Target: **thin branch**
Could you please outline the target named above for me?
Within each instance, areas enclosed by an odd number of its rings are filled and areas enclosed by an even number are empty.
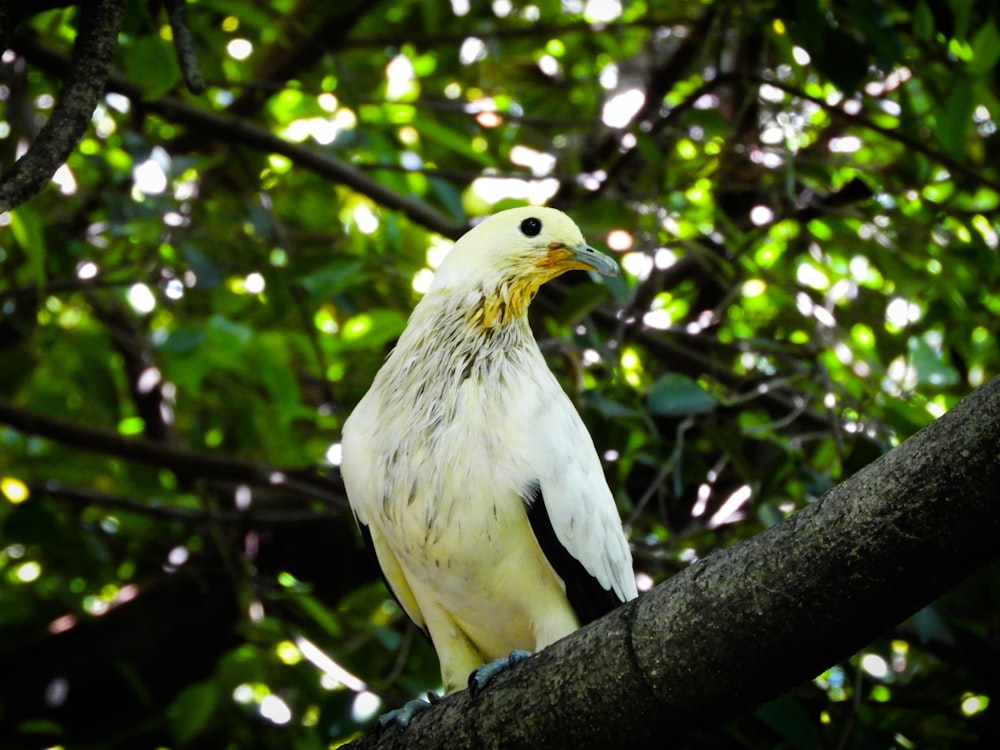
[[[17,300],[35,301],[40,296],[80,291],[87,292],[94,290],[119,288],[129,286],[134,283],[134,279],[121,279],[117,280],[102,278],[83,279],[77,278],[66,278],[64,279],[49,279],[40,287],[36,284],[31,284],[0,289],[0,302],[10,299]]]
[[[156,114],[169,121],[187,126],[203,135],[210,135],[226,143],[248,146],[262,152],[283,155],[298,165],[365,195],[386,208],[400,211],[417,224],[451,239],[456,239],[467,230],[467,225],[443,214],[422,201],[394,191],[351,165],[325,153],[283,140],[266,129],[249,123],[240,118],[203,110],[179,100],[169,97],[153,101],[144,101],[140,90],[133,83],[113,73],[107,80],[108,89],[128,97],[137,111]],[[60,75],[66,75],[70,61],[23,35],[19,35],[12,45],[14,50],[40,67]]]
[[[848,114],[838,106],[829,104],[825,99],[811,95],[799,87],[776,79],[758,77],[750,80],[761,85],[766,84],[783,91],[795,97],[811,102],[833,115],[894,140],[908,149],[921,153],[929,159],[942,165],[954,174],[960,174],[971,181],[988,187],[1000,193],[1000,182],[983,175],[981,167],[966,165],[954,158],[931,147],[925,141],[909,136],[898,129],[882,126],[863,114]]]
[[[205,91],[206,85],[199,65],[193,36],[187,21],[185,0],[164,0],[172,33],[175,48],[182,73],[188,88],[192,93],[199,94]]]
[[[71,59],[66,66],[64,87],[50,116],[28,150],[0,179],[0,211],[10,210],[40,192],[73,151],[89,124],[91,116],[103,91],[113,52],[117,44],[117,35],[126,0],[85,0],[81,4],[79,25]]]
[[[418,174],[430,177],[436,177],[460,183],[468,183],[476,179],[484,178],[502,180],[518,180],[524,182],[540,182],[554,179],[561,183],[567,183],[572,184],[576,182],[575,176],[551,174],[539,177],[535,176],[529,172],[475,172],[434,168],[412,168],[400,164],[384,163],[366,163],[362,162],[357,164],[357,168],[367,172],[385,171],[406,174]]]
[[[689,25],[693,22],[690,17],[650,18],[643,17],[625,22],[597,23],[584,20],[576,22],[552,24],[536,23],[456,33],[415,34],[408,30],[397,34],[349,38],[342,44],[342,49],[351,49],[397,47],[404,44],[412,45],[418,49],[425,47],[437,47],[448,44],[460,44],[471,37],[482,39],[497,40],[511,38],[542,37],[562,39],[565,35],[579,32],[586,33],[605,33],[612,34],[633,28],[648,29]]]
[[[74,4],[73,0],[34,0],[30,2],[13,2],[9,0],[2,0],[0,4],[0,51],[7,49],[10,38],[20,23],[28,17],[48,11],[58,7],[63,7]]]
[[[468,119],[473,119],[483,111],[476,108],[473,103],[462,100],[434,99],[426,98],[401,101],[371,97],[348,97],[338,96],[338,101],[356,110],[363,105],[372,105],[380,107],[407,108],[422,111],[440,112],[448,114],[461,115]],[[549,117],[517,113],[506,110],[484,110],[499,117],[505,122],[532,126],[557,128],[561,130],[589,128],[599,124],[595,118],[569,118]],[[207,85],[226,90],[250,90],[266,92],[273,94],[289,90],[293,90],[299,93],[317,96],[328,92],[323,88],[297,85],[292,89],[286,81],[270,81],[262,80],[236,81],[220,79],[207,79]]]
[[[31,496],[44,496],[78,505],[130,512],[154,518],[188,524],[203,524],[207,522],[261,524],[268,525],[311,521],[321,518],[338,518],[339,514],[326,510],[299,508],[276,508],[216,509],[208,510],[177,506],[157,505],[142,501],[87,489],[67,487],[56,481],[51,480],[40,482],[27,483]]]
[[[719,352],[729,361],[743,351],[738,343],[706,341],[704,337],[678,329],[662,330],[634,326],[628,331],[627,339],[639,344],[658,360],[669,364],[671,370],[693,377],[707,376],[733,392],[743,392],[756,378],[735,372],[710,354]],[[799,408],[794,399],[776,390],[755,391],[758,402],[775,420]],[[591,311],[590,316],[597,330],[612,338],[620,328],[621,321],[617,307],[607,303],[601,303]],[[542,288],[535,304],[542,303],[548,309],[557,309],[569,292],[568,286],[555,280]],[[829,422],[825,415],[809,410],[799,415],[800,430],[829,430]]]
[[[39,436],[86,451],[117,456],[124,459],[168,469],[184,477],[238,481],[260,486],[284,487],[307,496],[335,503],[346,509],[346,498],[340,477],[327,477],[314,470],[286,470],[264,464],[236,458],[200,453],[181,447],[128,438],[112,432],[85,427],[15,407],[5,400],[0,399],[0,422],[22,433]]]
[[[174,428],[171,406],[164,390],[164,382],[155,365],[154,357],[145,334],[140,330],[134,317],[128,314],[120,301],[107,295],[88,295],[88,301],[96,319],[104,326],[115,349],[122,358],[123,369],[126,376],[129,395],[144,426],[143,433],[147,439],[160,443],[171,443],[174,439]]]

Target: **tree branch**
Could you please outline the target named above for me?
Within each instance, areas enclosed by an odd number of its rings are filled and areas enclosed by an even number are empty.
[[[79,426],[68,422],[18,408],[0,398],[0,424],[5,424],[23,433],[40,436],[81,450],[118,456],[125,459],[168,469],[186,478],[228,479],[263,486],[281,486],[310,497],[321,499],[347,507],[346,495],[339,477],[326,477],[315,471],[289,471],[264,464],[236,458],[200,453],[176,446],[128,438],[112,432]]]
[[[342,46],[346,49],[395,47],[410,43],[419,49],[430,49],[450,44],[459,45],[471,36],[483,39],[498,40],[513,38],[520,39],[527,37],[561,38],[574,33],[592,34],[596,32],[615,34],[634,28],[654,29],[689,25],[692,19],[685,16],[637,18],[627,21],[618,21],[606,23],[597,23],[586,20],[573,22],[543,23],[538,22],[520,25],[515,25],[449,33],[415,33],[409,29],[401,33],[349,38]]]
[[[296,164],[364,195],[386,208],[400,211],[414,222],[446,237],[455,239],[466,231],[467,224],[452,219],[419,200],[392,190],[353,166],[325,153],[283,140],[266,129],[253,125],[238,117],[203,110],[179,100],[168,97],[154,101],[143,101],[142,92],[132,83],[113,73],[107,80],[107,89],[128,97],[139,112],[154,113],[169,121],[191,127],[203,135],[210,135],[226,143],[248,146],[264,153],[276,153],[286,157]],[[11,47],[40,67],[60,75],[67,75],[71,62],[24,35],[18,35]]]
[[[125,4],[124,0],[85,0],[81,4],[79,25],[72,55],[66,70],[65,85],[50,116],[29,149],[0,179],[0,212],[10,210],[36,194],[45,186],[62,163],[67,159],[86,129],[104,87],[113,52],[117,44],[117,34]]]
[[[696,563],[650,593],[501,674],[481,694],[457,693],[417,716],[406,732],[390,731],[355,742],[354,748],[521,747],[611,748],[644,746],[677,747],[754,709],[851,654],[997,556],[1000,543],[1000,381],[998,376],[934,423],[782,523]]]
[[[323,518],[342,518],[341,514],[309,508],[295,507],[258,508],[252,506],[246,509],[198,509],[173,505],[154,505],[149,502],[86,489],[68,487],[54,480],[39,482],[28,482],[30,496],[44,496],[76,505],[103,508],[112,511],[122,511],[192,525],[202,525],[208,523],[240,523],[263,526],[308,522]]]
[[[203,93],[206,87],[197,57],[194,38],[187,21],[185,0],[165,0],[165,5],[172,33],[175,49],[186,85],[191,92],[197,94]]]
[[[906,134],[901,129],[882,126],[863,113],[849,114],[839,106],[829,104],[825,99],[811,95],[801,88],[780,80],[776,78],[753,78],[754,82],[760,85],[769,85],[797,98],[813,103],[827,112],[833,117],[838,117],[848,123],[870,130],[898,143],[908,149],[922,154],[932,161],[942,165],[953,174],[960,174],[973,183],[985,186],[995,191],[1000,191],[1000,182],[985,175],[981,166],[964,164],[951,156],[933,148],[924,141]]]

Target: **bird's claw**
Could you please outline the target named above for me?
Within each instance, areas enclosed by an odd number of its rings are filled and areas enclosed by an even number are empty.
[[[502,657],[481,666],[471,673],[469,679],[469,689],[474,692],[482,689],[497,674],[513,664],[524,660],[533,655],[532,653],[524,650],[514,650],[506,657]]]
[[[400,708],[388,712],[380,716],[376,723],[377,731],[381,732],[393,726],[400,731],[407,727],[415,715],[441,700],[439,695],[429,691],[424,698],[418,698],[409,701]]]

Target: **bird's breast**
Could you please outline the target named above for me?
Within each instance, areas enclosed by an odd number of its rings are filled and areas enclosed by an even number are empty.
[[[514,525],[524,523],[523,494],[534,480],[526,432],[531,421],[527,415],[538,408],[534,401],[545,395],[525,379],[525,367],[508,360],[471,364],[454,361],[434,378],[423,380],[422,387],[411,392],[406,416],[387,414],[383,425],[395,425],[384,431],[377,474],[383,479],[379,524],[400,555],[437,567],[470,563],[466,558],[485,559],[484,551]]]

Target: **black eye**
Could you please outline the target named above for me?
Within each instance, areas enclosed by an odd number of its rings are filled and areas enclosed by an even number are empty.
[[[540,232],[542,228],[542,222],[537,218],[531,217],[522,221],[520,225],[520,231],[525,235],[531,237],[537,236]]]

